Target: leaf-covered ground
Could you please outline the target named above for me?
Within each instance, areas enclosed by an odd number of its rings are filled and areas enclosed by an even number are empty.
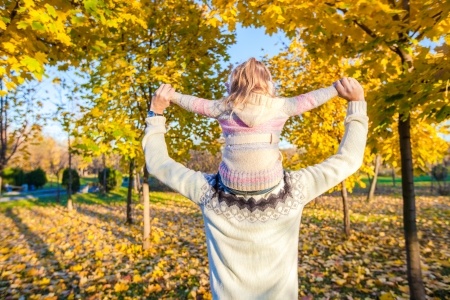
[[[203,224],[199,209],[187,200],[173,193],[152,193],[152,249],[145,253],[141,247],[142,219],[138,205],[135,210],[135,224],[131,226],[125,225],[125,202],[114,202],[110,205],[100,204],[77,204],[76,212],[70,213],[61,206],[54,205],[22,207],[5,206],[1,209],[0,248],[0,299],[210,299],[207,256]],[[308,205],[303,214],[299,245],[299,298],[330,299],[408,299],[401,211],[401,199],[382,196],[369,205],[355,196],[351,202],[352,236],[346,240],[342,234],[342,218],[340,197],[323,197]],[[417,199],[423,273],[427,294],[433,299],[450,299],[450,200],[443,197],[421,197]]]

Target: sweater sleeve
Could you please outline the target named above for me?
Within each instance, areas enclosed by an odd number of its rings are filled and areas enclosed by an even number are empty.
[[[339,146],[337,153],[319,164],[302,169],[292,173],[297,173],[297,177],[302,178],[303,193],[305,197],[306,203],[310,201],[336,185],[357,171],[360,167],[362,163],[366,144],[368,128],[368,118],[366,113],[367,105],[365,101],[353,101],[348,103],[347,116],[345,122],[345,131],[344,136]]]
[[[151,117],[146,119],[146,125],[145,134],[142,142],[145,158],[146,165],[149,172],[151,174],[168,186],[177,191],[199,205],[205,189],[209,185],[203,173],[194,171],[185,167],[181,164],[174,161],[168,154],[167,147],[164,136],[166,132],[165,124],[166,118],[161,116]]]
[[[192,112],[209,117],[214,118],[218,117],[222,111],[222,101],[218,100],[209,100],[188,95],[184,95],[179,93],[175,93],[171,101],[172,102],[191,112]]]
[[[299,115],[317,107],[323,104],[332,98],[338,95],[336,88],[333,86],[331,86],[326,88],[322,88],[314,91],[291,98],[287,98],[285,104],[284,102],[283,111],[289,116]]]

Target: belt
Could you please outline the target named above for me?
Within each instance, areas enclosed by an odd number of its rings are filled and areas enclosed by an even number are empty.
[[[280,140],[278,135],[273,133],[269,133],[265,134],[255,134],[245,135],[227,136],[225,137],[225,141],[227,145],[245,144],[258,143],[263,143],[278,144]]]

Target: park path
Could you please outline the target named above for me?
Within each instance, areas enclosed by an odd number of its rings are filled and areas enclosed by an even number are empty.
[[[57,188],[47,188],[49,189],[44,189],[40,190],[32,191],[25,193],[20,193],[16,192],[8,193],[3,194],[0,199],[0,203],[5,202],[21,200],[34,200],[38,199],[42,197],[47,197],[56,196],[57,194]],[[64,195],[66,194],[66,190],[64,189],[59,189],[60,195]]]

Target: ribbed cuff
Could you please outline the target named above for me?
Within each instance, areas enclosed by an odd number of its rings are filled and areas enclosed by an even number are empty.
[[[154,126],[164,126],[166,121],[166,118],[163,116],[153,116],[155,117],[150,117],[146,118],[146,121],[147,125]]]
[[[174,93],[171,99],[170,100],[170,101],[178,103],[177,99],[178,100],[180,100],[180,99],[183,95],[183,94],[175,92]]]
[[[348,116],[354,114],[358,114],[367,115],[367,102],[363,100],[359,100],[361,101],[350,101],[348,102],[347,113]]]
[[[147,127],[145,131],[148,133],[150,132],[154,134],[157,133],[166,133],[166,129],[165,125],[166,119],[164,116],[153,116],[155,117],[150,117],[146,118],[146,123]]]

